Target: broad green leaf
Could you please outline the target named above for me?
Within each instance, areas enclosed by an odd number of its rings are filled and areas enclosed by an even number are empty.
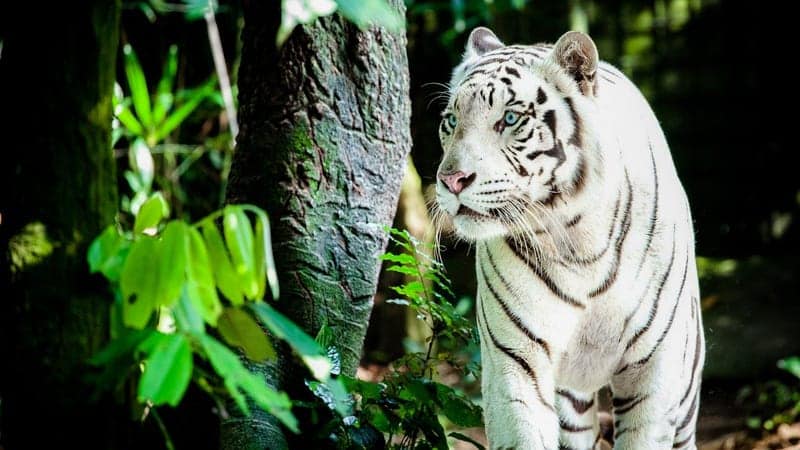
[[[130,247],[130,242],[116,230],[113,225],[108,227],[93,241],[88,250],[87,255],[90,271],[92,273],[100,272],[110,281],[115,282],[119,280],[122,269]]]
[[[282,0],[282,13],[281,24],[276,37],[276,44],[280,47],[286,40],[297,25],[308,24],[320,17],[332,14],[337,8],[336,2],[332,0]]]
[[[169,207],[166,201],[160,192],[156,192],[149,197],[141,206],[136,216],[134,227],[134,233],[139,234],[146,230],[157,226],[163,219],[169,215]]]
[[[179,299],[184,284],[187,261],[187,248],[189,239],[188,226],[182,221],[174,220],[166,224],[162,237],[161,258],[150,263],[158,268],[159,294],[156,306],[171,306]]]
[[[230,253],[234,268],[245,296],[252,300],[258,299],[258,286],[253,246],[254,242],[253,231],[249,220],[241,208],[234,206],[227,206],[224,211],[223,219],[225,240]]]
[[[209,335],[200,335],[199,340],[206,356],[214,369],[224,380],[224,384],[239,407],[245,414],[249,415],[249,408],[242,394],[243,391],[254,400],[256,404],[275,416],[293,432],[298,432],[297,421],[291,412],[292,402],[285,393],[275,391],[267,386],[263,378],[247,370],[237,355]]]
[[[780,360],[778,363],[778,367],[787,371],[792,374],[798,378],[800,378],[800,357],[795,356]]]
[[[209,257],[213,270],[213,274],[217,285],[224,296],[237,306],[243,304],[243,296],[236,273],[232,265],[228,252],[225,247],[222,237],[214,223],[210,221],[207,221],[202,224],[202,231]]]
[[[219,318],[218,325],[218,330],[227,343],[232,346],[241,348],[249,359],[260,362],[277,357],[275,351],[265,332],[253,319],[246,311],[238,308],[226,308]]]
[[[172,315],[179,331],[187,331],[193,333],[205,333],[204,320],[197,308],[188,295],[188,287],[185,287],[181,295],[179,300],[172,309]]]
[[[453,423],[461,427],[476,427],[482,425],[482,411],[480,407],[474,404],[451,388],[436,382],[436,401],[440,407],[443,414]]]
[[[134,107],[141,123],[145,128],[149,128],[153,125],[149,91],[144,73],[136,55],[130,44],[126,44],[123,48],[125,66],[125,70],[133,102]]]
[[[324,351],[320,345],[293,322],[266,303],[258,302],[250,305],[258,318],[275,336],[286,341],[303,360],[317,380],[325,381],[329,378],[332,365],[330,361],[325,355]]]
[[[164,121],[159,124],[155,134],[156,141],[160,141],[166,138],[172,131],[183,123],[186,119],[200,104],[207,96],[214,92],[215,79],[212,79],[202,87],[192,92],[188,99],[172,112]]]
[[[485,450],[485,447],[481,444],[468,436],[461,433],[455,432],[451,432],[448,436],[452,437],[455,439],[470,443],[478,450]]]
[[[370,404],[364,408],[363,412],[366,417],[368,422],[378,430],[384,433],[391,433],[393,429],[391,421],[388,415],[383,410],[381,407],[375,404]]]
[[[159,293],[158,271],[153,266],[153,261],[160,261],[161,255],[161,245],[156,239],[146,236],[142,236],[132,244],[130,251],[123,267],[120,279],[120,286],[123,304],[123,323],[129,327],[140,329],[146,325],[156,305],[156,300]]]
[[[174,83],[174,80],[177,69],[177,46],[171,45],[169,49],[164,65],[161,78],[159,81],[156,92],[155,103],[153,107],[153,123],[157,124],[161,123],[172,106],[174,98],[172,91]]]
[[[258,284],[258,292],[256,297],[260,299],[264,297],[265,283],[264,275],[266,274],[266,280],[269,285],[273,299],[277,299],[279,295],[279,289],[276,269],[272,251],[272,247],[269,222],[266,214],[259,209],[256,213],[255,244],[254,249],[255,253],[256,275],[256,280]]]
[[[357,393],[362,397],[362,401],[374,400],[378,400],[382,398],[382,394],[386,389],[386,384],[371,382],[362,380],[344,375],[341,375],[340,377],[348,391],[353,393]]]
[[[175,406],[180,402],[190,382],[193,368],[191,348],[187,339],[181,334],[168,334],[163,338],[149,351],[144,370],[138,386],[138,397],[140,402],[151,401],[154,405],[167,404]]]
[[[336,0],[338,5],[338,12],[359,27],[363,29],[373,25],[380,26],[392,31],[399,31],[405,28],[405,19],[400,15],[396,9],[392,7],[384,0]]]
[[[186,277],[186,295],[204,320],[212,326],[216,326],[218,318],[222,311],[222,306],[217,293],[211,265],[205,243],[199,231],[191,227],[187,227],[188,235]]]

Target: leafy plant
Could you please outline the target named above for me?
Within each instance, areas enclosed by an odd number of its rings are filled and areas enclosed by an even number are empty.
[[[152,193],[156,184],[167,193],[167,198],[174,204],[176,199],[183,200],[186,196],[178,181],[190,166],[210,150],[202,146],[180,145],[170,143],[170,137],[198,108],[206,100],[219,104],[216,78],[212,76],[202,85],[189,89],[177,90],[175,80],[178,64],[178,50],[176,46],[170,46],[155,92],[151,94],[144,72],[136,54],[129,43],[123,47],[125,75],[130,95],[126,96],[119,84],[115,85],[113,101],[115,118],[112,128],[114,145],[124,137],[129,144],[128,149],[129,169],[123,172],[133,194],[131,198],[123,197],[123,210],[135,215],[142,204]],[[159,172],[153,155],[161,155]],[[230,152],[226,152],[226,159],[221,166],[229,165]]]
[[[424,351],[408,353],[392,363],[392,368],[380,383],[375,383],[340,375],[349,392],[354,394],[354,415],[340,424],[341,428],[374,428],[387,436],[385,449],[448,449],[447,436],[470,442],[478,448],[483,447],[462,434],[454,432],[448,435],[440,417],[459,427],[473,427],[482,425],[481,409],[462,393],[451,387],[436,381],[439,368],[443,366],[476,376],[479,368],[477,363],[468,363],[455,352],[434,351],[438,344],[448,343],[447,348],[462,348],[477,337],[473,324],[459,313],[450,301],[453,296],[450,282],[441,263],[432,258],[422,249],[426,246],[406,231],[387,229],[399,252],[388,252],[380,258],[389,264],[387,270],[409,275],[406,283],[392,289],[404,297],[387,301],[410,308],[430,327],[431,335]],[[324,337],[319,340],[326,347],[335,349],[335,343],[327,342]],[[363,448],[350,441],[349,448]]]
[[[785,382],[777,380],[771,380],[765,383],[745,387],[739,393],[738,401],[748,405],[749,411],[746,424],[752,429],[757,430],[772,431],[782,424],[790,424],[800,420],[800,357],[795,356],[778,361],[778,367],[784,370],[796,379],[791,382]]]
[[[249,371],[231,347],[240,349],[249,360],[264,361],[275,358],[272,341],[261,329],[266,328],[273,337],[284,340],[307,365],[314,377],[335,393],[343,393],[341,382],[331,379],[332,364],[321,347],[295,324],[262,300],[267,292],[275,299],[279,294],[272,253],[268,218],[263,210],[249,205],[230,205],[192,224],[179,220],[168,220],[169,208],[161,193],[155,193],[141,205],[131,231],[111,225],[91,243],[87,257],[91,272],[101,274],[110,282],[114,297],[111,316],[112,341],[90,361],[103,369],[98,380],[98,386],[117,386],[127,379],[137,384],[137,400],[149,408],[180,403],[191,381],[214,397],[225,415],[221,394],[230,396],[241,411],[248,415],[252,403],[274,415],[290,430],[298,431],[297,422],[291,411],[292,403],[288,396],[267,386],[262,377]]]

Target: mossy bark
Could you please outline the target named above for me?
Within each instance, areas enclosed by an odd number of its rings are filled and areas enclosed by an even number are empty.
[[[239,75],[239,114],[241,126],[227,197],[228,202],[251,202],[266,208],[272,220],[274,248],[282,294],[275,305],[313,335],[325,322],[332,328],[342,360],[342,372],[353,375],[357,368],[377,282],[380,255],[388,242],[381,225],[392,224],[410,143],[409,127],[410,113],[405,33],[391,33],[378,28],[362,31],[338,16],[324,18],[311,25],[297,28],[282,48],[276,50],[275,37],[280,18],[280,2],[250,2],[245,10],[242,57]],[[222,435],[224,448],[303,448],[299,438],[286,435],[267,416],[248,419],[236,418],[223,422]],[[275,365],[266,368],[269,382],[297,397],[304,395],[304,372],[285,350]]]
[[[112,448],[109,412],[89,400],[92,391],[86,382],[85,361],[107,338],[108,298],[100,281],[89,276],[84,254],[92,238],[113,221],[117,203],[115,170],[110,141],[111,107],[118,36],[120,1],[95,0],[83,2],[59,2],[45,5],[35,2],[10,2],[0,16],[0,40],[4,41],[0,61],[0,95],[5,113],[0,125],[3,153],[0,165],[0,215],[0,432],[0,448],[54,448],[72,445],[82,448]]]

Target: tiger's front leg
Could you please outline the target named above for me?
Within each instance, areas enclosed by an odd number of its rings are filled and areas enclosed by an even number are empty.
[[[499,342],[497,334],[479,318],[479,327],[481,339],[483,370],[482,389],[485,401],[484,408],[484,416],[488,441],[492,450],[522,449],[537,450],[557,450],[559,437],[559,420],[555,408],[555,391],[553,379],[553,371],[546,359],[527,349],[506,346]]]

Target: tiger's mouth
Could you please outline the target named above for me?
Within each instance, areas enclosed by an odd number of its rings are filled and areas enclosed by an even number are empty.
[[[457,217],[459,216],[468,217],[476,219],[496,219],[496,215],[495,210],[489,210],[487,214],[481,213],[462,204],[457,211],[455,216]]]

